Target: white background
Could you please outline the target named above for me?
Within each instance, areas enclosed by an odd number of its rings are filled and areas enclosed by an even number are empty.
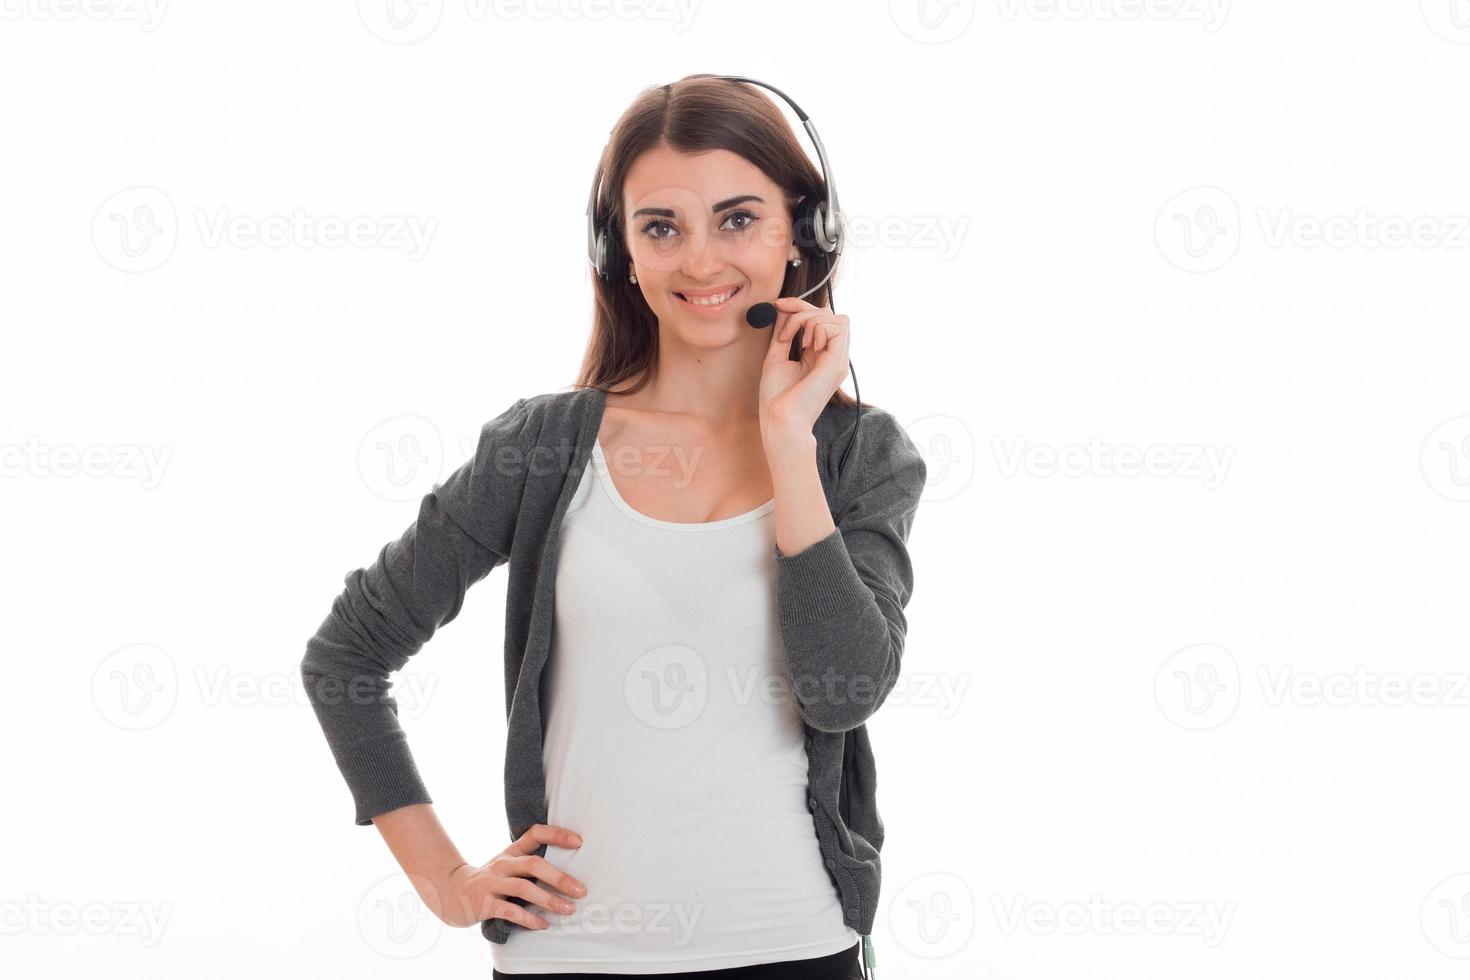
[[[881,978],[1462,978],[1470,960],[1465,567],[1470,521],[1465,94],[1470,80],[1470,5],[1461,0],[1227,3],[1222,0],[903,0],[835,5],[638,0],[623,6],[428,0],[394,27],[383,1],[333,4],[0,0],[0,270],[5,372],[0,397],[6,644],[0,970],[7,977],[487,977],[486,941],[423,916],[376,830],[353,826],[351,804],[300,685],[298,662],[346,575],[414,520],[418,498],[470,453],[481,424],[520,398],[571,384],[591,325],[582,210],[595,160],[615,119],[642,88],[703,71],[755,75],[794,96],[819,125],[854,235],[838,294],[863,397],[895,414],[926,453],[931,481],[910,542],[916,570],[903,679],[871,726],[887,835],[875,946]],[[440,817],[473,863],[503,848],[503,570],[398,678],[404,723]],[[257,241],[295,212],[314,222],[364,218],[368,240],[334,247],[308,230]],[[416,246],[393,232],[403,220],[431,230]]]

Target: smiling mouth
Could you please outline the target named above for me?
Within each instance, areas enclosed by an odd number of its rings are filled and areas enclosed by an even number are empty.
[[[721,293],[712,295],[692,298],[681,292],[675,291],[674,294],[683,302],[696,308],[703,309],[719,309],[728,303],[743,287],[737,286]]]

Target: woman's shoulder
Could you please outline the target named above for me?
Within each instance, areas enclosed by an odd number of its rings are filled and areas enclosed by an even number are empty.
[[[605,394],[596,388],[571,388],[537,393],[520,398],[485,425],[502,430],[515,429],[522,440],[529,439],[531,443],[576,433],[599,399]]]

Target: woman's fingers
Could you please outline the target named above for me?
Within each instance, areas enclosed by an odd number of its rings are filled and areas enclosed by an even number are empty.
[[[539,849],[540,843],[551,844],[570,849],[581,846],[581,838],[569,829],[553,825],[539,823],[533,825],[510,845],[507,851],[514,851],[524,854],[531,854]]]
[[[513,894],[526,899],[550,911],[565,914],[575,911],[575,906],[571,901],[555,895],[534,883],[531,879],[518,872],[505,878],[504,890],[506,894]]]

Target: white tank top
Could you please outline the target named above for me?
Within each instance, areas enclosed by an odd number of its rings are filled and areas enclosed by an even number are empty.
[[[513,931],[505,944],[493,944],[494,967],[504,973],[666,973],[720,969],[825,956],[853,947],[860,936],[845,923],[835,884],[824,867],[808,801],[807,761],[802,724],[794,708],[776,614],[774,499],[746,513],[707,523],[675,523],[646,516],[627,503],[615,488],[599,443],[594,442],[591,458],[564,517],[556,575],[552,652],[543,676],[544,742],[548,822],[581,834],[581,848],[547,845],[546,860],[582,881],[589,891],[571,915],[540,912],[551,928]]]

